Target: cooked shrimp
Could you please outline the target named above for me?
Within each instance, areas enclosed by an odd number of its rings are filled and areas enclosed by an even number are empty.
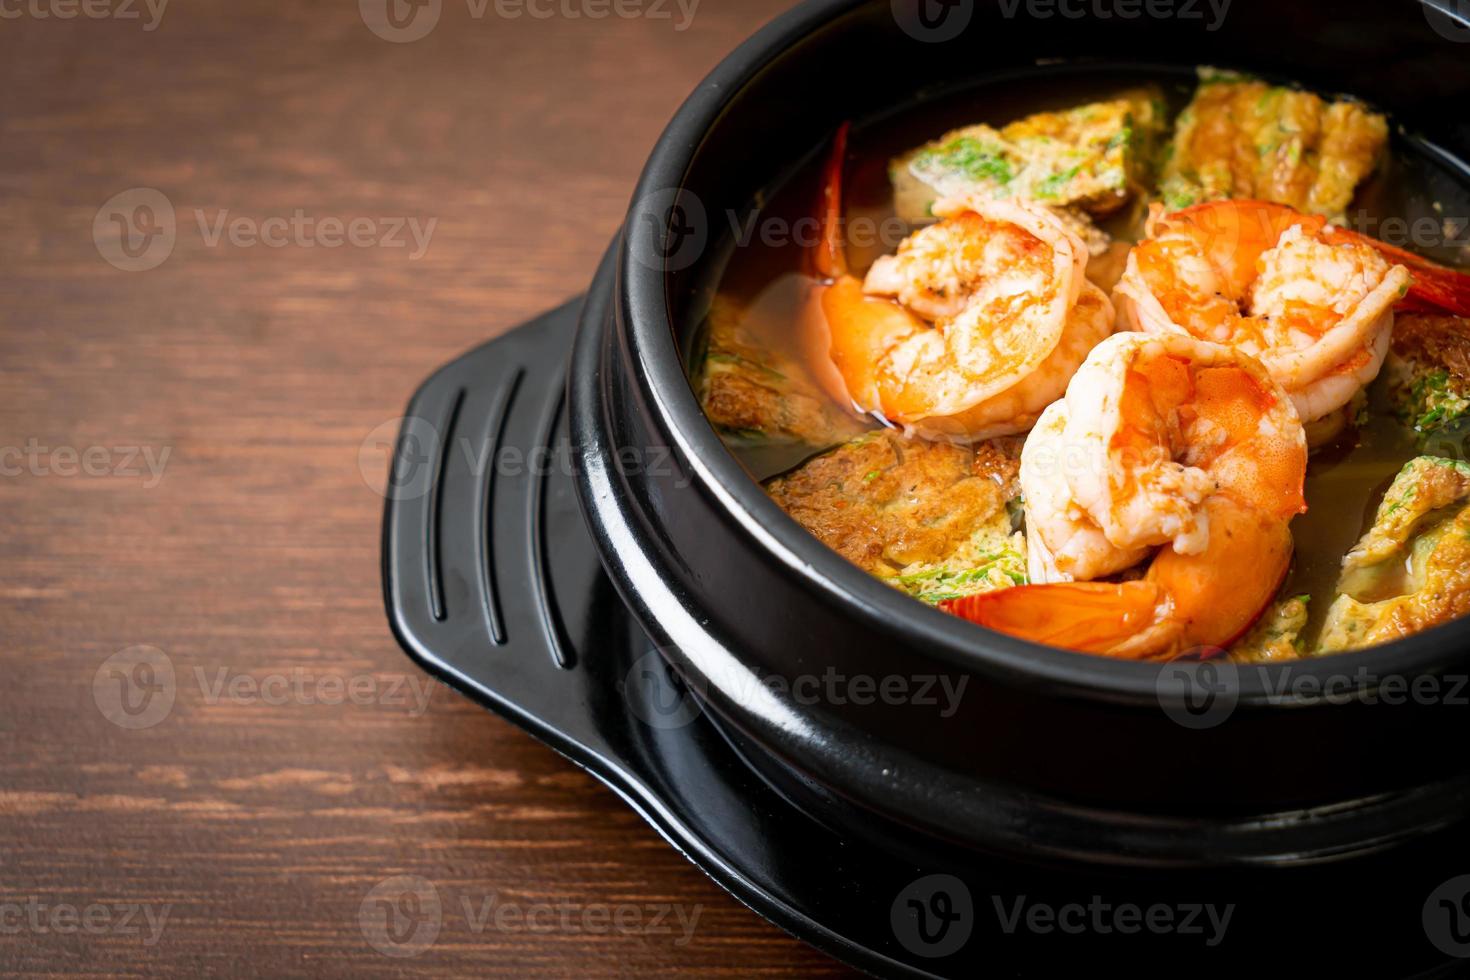
[[[1087,249],[1049,210],[1037,205],[972,198],[938,201],[933,212],[943,220],[906,238],[896,254],[878,259],[863,282],[848,273],[836,226],[840,218],[840,135],[828,170],[823,240],[817,254],[816,270],[830,280],[821,303],[830,356],[852,404],[923,437],[972,441],[1028,430],[1046,406],[1058,398],[1089,350],[1112,331],[1114,312],[1105,294],[1085,279]]]
[[[1147,556],[1148,548],[1119,548],[1110,543],[1100,528],[1081,512],[1063,475],[1070,468],[1086,465],[1085,453],[1078,447],[1069,447],[1065,436],[1070,414],[1066,399],[1056,401],[1044,411],[1022,448],[1019,475],[1027,529],[1028,575],[1030,582],[1039,583],[1094,579],[1132,567]]]
[[[955,601],[945,608],[971,621],[1038,642],[1125,658],[1169,657],[1194,647],[1224,647],[1246,631],[1271,601],[1288,568],[1292,551],[1289,519],[1305,509],[1302,494],[1307,452],[1304,430],[1288,395],[1259,361],[1234,349],[1177,334],[1123,333],[1105,340],[1092,352],[1067,389],[1064,405],[1044,418],[1041,439],[1058,441],[1071,455],[1050,467],[1022,464],[1029,536],[1042,538],[1061,575],[1106,574],[1137,549],[1158,548],[1142,579],[1128,582],[1053,581]],[[1058,509],[1055,485],[1066,485],[1066,506]]]
[[[1226,344],[1260,359],[1292,397],[1301,420],[1309,424],[1342,408],[1378,374],[1389,346],[1394,304],[1410,286],[1411,275],[1403,265],[1391,265],[1367,239],[1330,228],[1321,217],[1305,215],[1281,205],[1236,200],[1213,202],[1166,215],[1156,208],[1149,221],[1148,238],[1133,249],[1117,291],[1128,326],[1151,333],[1184,332],[1200,339]]]

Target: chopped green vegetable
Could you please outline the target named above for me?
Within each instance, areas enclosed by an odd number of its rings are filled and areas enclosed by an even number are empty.
[[[1026,585],[1024,536],[1018,532],[1009,533],[1009,517],[1003,521],[977,529],[970,540],[940,562],[915,564],[903,570],[889,580],[895,586],[926,603],[933,604],[1016,585]]]
[[[1053,199],[1059,196],[1062,189],[1077,176],[1081,166],[1074,166],[1067,170],[1048,177],[1037,184],[1035,190],[1036,197],[1045,200]]]
[[[1243,662],[1271,662],[1298,659],[1305,650],[1302,633],[1308,623],[1308,608],[1311,598],[1309,594],[1298,594],[1278,601],[1267,610],[1247,634],[1229,650],[1231,659]]]
[[[993,181],[1003,184],[1013,180],[1015,169],[999,145],[984,142],[971,136],[963,136],[936,149],[922,152],[915,159],[913,165],[928,170],[945,170],[959,173],[975,181]]]

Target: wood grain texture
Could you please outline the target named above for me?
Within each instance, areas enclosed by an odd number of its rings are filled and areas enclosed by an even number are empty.
[[[716,888],[600,785],[516,729],[424,678],[397,649],[380,608],[378,537],[382,503],[360,471],[363,440],[400,412],[418,381],[455,354],[581,290],[620,218],[642,160],[679,100],[726,51],[780,9],[780,0],[702,0],[685,31],[674,18],[504,18],[445,0],[437,28],[416,43],[386,43],[367,29],[354,1],[191,0],[168,5],[153,31],[142,0],[139,19],[37,16],[66,9],[64,0],[29,0],[20,17],[0,20],[0,394],[0,628],[8,670],[0,706],[0,972],[217,975],[828,976],[847,972],[771,927]],[[425,254],[413,261],[405,248],[212,243],[198,222],[289,216],[438,220]],[[94,217],[112,196],[139,187],[160,191],[176,211],[177,239],[165,262],[150,271],[122,271],[105,262],[93,238]],[[610,907],[670,903],[699,918],[689,941],[640,929],[477,928],[469,915],[492,895],[501,903]],[[401,874],[433,882],[445,906],[438,940],[416,957],[385,957],[366,940],[359,912],[374,885]],[[125,728],[108,720],[109,658],[138,644],[156,648],[174,673],[174,704],[148,727]],[[128,447],[147,448],[160,475]],[[155,940],[147,917],[167,915]]]

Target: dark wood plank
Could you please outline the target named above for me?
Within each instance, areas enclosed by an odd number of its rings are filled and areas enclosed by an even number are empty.
[[[703,0],[686,31],[674,19],[502,18],[447,0],[434,32],[414,43],[389,44],[370,33],[353,2],[204,1],[169,5],[154,31],[138,20],[22,16],[0,21],[0,315],[0,451],[0,466],[0,628],[9,669],[0,699],[0,970],[35,973],[594,976],[649,975],[814,976],[846,973],[740,907],[666,845],[605,789],[514,728],[425,679],[396,649],[381,612],[377,562],[381,502],[360,473],[359,449],[429,371],[456,353],[581,290],[618,221],[643,158],[678,101],[729,48],[779,9],[779,0]],[[427,248],[244,246],[209,241],[197,218],[292,216],[438,220]],[[176,211],[178,236],[165,262],[148,272],[114,269],[93,244],[93,219],[112,196],[139,186],[160,191]],[[390,958],[372,948],[359,921],[364,900],[377,883],[404,874],[432,881],[443,903],[443,927],[433,945],[416,957]],[[667,903],[698,919],[689,940],[631,929],[476,928],[466,913],[497,903],[617,907]],[[128,729],[107,720],[108,658],[137,644],[158,648],[175,673],[176,701],[151,727]],[[95,447],[88,474],[67,475],[69,452]],[[158,479],[126,447],[168,454]],[[147,915],[120,922],[124,906],[167,917],[155,942]],[[263,693],[211,694],[220,682],[267,684]],[[367,704],[307,703],[341,696],[350,682]]]

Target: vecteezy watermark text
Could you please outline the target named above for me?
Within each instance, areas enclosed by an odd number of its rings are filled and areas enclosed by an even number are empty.
[[[552,19],[601,21],[611,18],[630,20],[672,21],[675,32],[683,32],[691,26],[701,0],[465,0],[465,8],[470,19],[478,21],[492,16],[499,20],[548,20]],[[359,13],[364,23],[373,34],[390,43],[408,43],[422,39],[435,29],[443,15],[444,0],[359,0]]]
[[[1140,19],[1194,21],[1202,23],[1207,31],[1217,31],[1223,23],[1233,0],[891,0],[891,10],[895,21],[906,34],[920,42],[939,43],[953,40],[965,32],[974,19],[977,9],[993,3],[1003,19],[1014,19],[1021,16],[1042,20],[1057,18],[1072,20],[1087,18],[1098,21],[1131,21]]]
[[[344,248],[402,250],[410,262],[420,260],[427,252],[438,223],[438,217],[363,215],[315,215],[300,207],[283,214],[257,215],[240,214],[228,208],[196,208],[191,211],[192,222],[181,222],[172,201],[158,189],[142,187],[120,191],[101,206],[94,217],[92,232],[97,251],[108,263],[126,272],[146,271],[162,265],[174,251],[180,231],[192,228],[206,248],[329,249]]]
[[[336,216],[316,217],[299,208],[288,216],[280,215],[261,218],[242,215],[231,216],[229,209],[221,209],[211,214],[203,209],[193,211],[201,238],[208,247],[216,247],[223,241],[237,248],[264,247],[338,248],[342,247],[399,249],[412,247],[406,256],[411,262],[422,258],[427,250],[439,219],[397,216],[340,218]]]
[[[110,446],[94,445],[79,447],[67,445],[53,446],[42,443],[32,436],[21,446],[0,446],[0,477],[18,477],[24,475],[39,477],[98,477],[143,478],[143,488],[152,489],[161,482],[172,450],[171,446]]]
[[[627,215],[626,230],[634,259],[649,268],[681,270],[699,260],[711,240],[729,240],[739,249],[757,243],[766,248],[813,248],[826,239],[822,220],[813,215],[791,218],[731,207],[712,215],[697,195],[685,188],[652,191],[636,200]],[[857,215],[839,219],[832,229],[846,247],[895,250],[914,229],[900,218]]]
[[[1128,902],[1110,902],[1095,894],[1086,902],[1069,902],[1058,905],[1032,900],[1026,894],[1007,898],[993,894],[992,903],[1002,931],[1009,935],[1022,930],[1037,934],[1096,935],[1171,934],[1200,937],[1206,947],[1214,948],[1222,942],[1235,910],[1234,903],[1221,906],[1210,903],[1153,903],[1146,906]]]
[[[0,0],[0,20],[73,20],[79,18],[93,20],[142,21],[141,29],[147,33],[157,30],[170,0]]]
[[[80,904],[54,900],[32,895],[16,898],[0,897],[0,935],[32,934],[37,935],[59,934],[143,936],[143,945],[151,947],[158,943],[172,910],[171,904],[89,902]]]
[[[1010,20],[1023,13],[1032,18],[1045,20],[1053,17],[1070,20],[1089,18],[1104,21],[1116,19],[1126,21],[1143,19],[1160,20],[1203,21],[1206,30],[1212,32],[1219,29],[1228,13],[1232,0],[996,0],[1004,17]]]
[[[688,945],[697,928],[704,906],[661,902],[639,903],[595,903],[563,897],[522,901],[508,899],[496,892],[463,891],[447,902],[436,885],[419,875],[398,875],[379,882],[365,896],[359,908],[359,927],[371,946],[384,955],[399,958],[417,956],[433,946],[445,926],[461,926],[476,937],[490,931],[502,933],[585,935],[623,934],[671,938],[673,946]]]
[[[318,673],[300,668],[258,676],[234,671],[227,667],[218,667],[210,671],[195,666],[193,676],[204,704],[213,706],[222,703],[241,705],[262,704],[270,706],[297,705],[343,705],[403,707],[412,718],[422,716],[427,710],[436,682],[429,678],[403,674],[358,674],[350,676]]]
[[[491,438],[456,437],[444,447],[437,425],[422,417],[398,417],[376,425],[359,446],[358,459],[359,472],[365,484],[376,493],[394,500],[416,500],[431,491],[437,463],[464,468],[477,479],[490,472],[507,478],[579,475],[582,461],[569,443],[525,447],[503,444]],[[679,490],[689,486],[693,474],[678,466],[669,447],[623,447],[609,454],[607,462],[618,474],[670,481]]]
[[[948,720],[957,713],[970,677],[927,673],[848,674],[830,666],[818,673],[758,675],[737,664],[709,665],[709,675],[699,674],[686,678],[675,673],[660,650],[652,649],[635,660],[622,679],[621,692],[632,714],[655,729],[675,729],[688,725],[701,715],[705,692],[713,685],[735,702],[758,714],[771,705],[866,707],[873,706],[912,707]]]
[[[1169,934],[1197,938],[1210,949],[1223,942],[1237,906],[1233,904],[1151,902],[1147,904],[1109,900],[1097,893],[1082,900],[1057,903],[1040,900],[1028,895],[990,895],[990,902],[997,926],[1005,936],[1023,932],[1041,935],[1106,935]],[[897,940],[909,951],[928,959],[952,955],[966,945],[977,924],[978,911],[971,891],[963,880],[951,874],[930,874],[912,881],[897,894],[890,908],[890,923]]]
[[[1322,663],[1292,664],[1238,664],[1223,658],[1218,648],[1207,648],[1211,658],[1200,661],[1179,660],[1160,665],[1155,689],[1161,707],[1177,724],[1190,729],[1208,729],[1222,724],[1232,716],[1247,686],[1265,703],[1298,707],[1346,704],[1444,706],[1463,707],[1470,703],[1470,676],[1459,674],[1380,674],[1361,665],[1352,670],[1324,670]]]
[[[223,665],[209,669],[197,666],[183,676],[192,680],[197,691],[197,702],[210,707],[220,705],[311,706],[376,706],[402,709],[413,718],[427,712],[434,690],[443,684],[430,678],[414,674],[360,673],[348,676],[299,668],[261,673],[246,673]],[[139,645],[120,650],[103,661],[92,676],[93,699],[102,715],[120,727],[133,730],[150,728],[164,721],[171,713],[180,692],[179,675],[170,656],[158,647]]]
[[[514,20],[524,17],[537,20],[562,19],[604,20],[610,17],[620,19],[672,20],[675,32],[683,32],[690,27],[702,0],[465,0],[471,17],[481,19],[491,10],[497,18]]]
[[[1343,227],[1393,246],[1422,250],[1429,249],[1470,249],[1470,216],[1419,215],[1413,218],[1395,215],[1376,215],[1363,208],[1344,218]]]

